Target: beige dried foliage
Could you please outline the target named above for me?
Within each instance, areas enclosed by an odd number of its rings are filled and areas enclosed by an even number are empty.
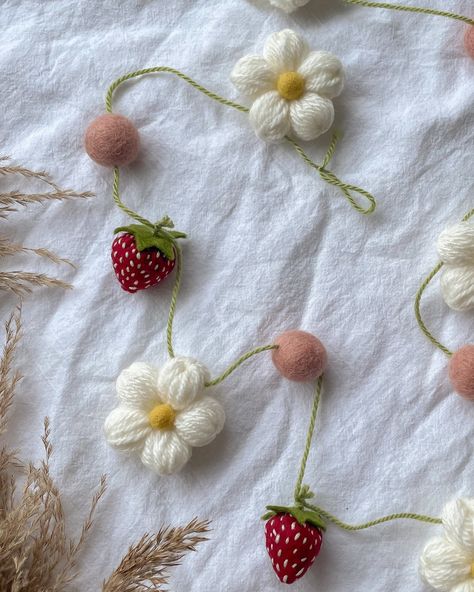
[[[6,441],[8,413],[14,400],[15,390],[21,378],[20,374],[14,368],[14,355],[20,339],[21,329],[21,311],[19,307],[10,317],[6,324],[6,340],[0,360],[0,468],[0,592],[65,592],[76,590],[74,582],[79,574],[77,559],[80,552],[87,543],[87,536],[93,525],[94,514],[106,488],[106,480],[104,475],[91,502],[89,511],[77,539],[70,539],[66,532],[66,519],[59,489],[51,477],[50,464],[52,452],[49,419],[45,419],[42,439],[45,452],[43,461],[37,465],[21,460],[16,453],[9,448]],[[164,591],[169,579],[169,569],[179,564],[186,553],[195,549],[198,544],[206,539],[204,535],[208,532],[208,523],[195,519],[183,527],[162,529],[155,535],[145,534],[136,544],[132,545],[118,566],[102,586],[102,592],[127,592]],[[97,555],[103,555],[102,550],[98,550]]]
[[[18,189],[6,192],[0,192],[0,219],[6,219],[10,213],[17,211],[19,207],[26,207],[30,205],[52,201],[61,201],[76,198],[90,198],[93,194],[89,192],[76,192],[72,190],[60,188],[44,171],[33,171],[20,166],[11,165],[6,157],[0,157],[0,187],[2,178],[11,177],[26,180],[35,180],[47,186],[47,191],[28,193],[23,190]],[[20,270],[0,272],[0,290],[12,292],[19,296],[23,296],[29,293],[36,287],[52,287],[71,288],[69,284],[44,274]],[[74,265],[69,261],[44,248],[31,248],[11,242],[7,237],[0,235],[0,258],[7,257],[23,253],[30,253],[49,260],[56,264]]]

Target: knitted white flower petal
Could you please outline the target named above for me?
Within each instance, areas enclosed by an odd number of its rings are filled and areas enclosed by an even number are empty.
[[[141,457],[143,464],[153,471],[161,475],[169,475],[178,472],[184,467],[191,457],[192,453],[191,447],[187,444],[173,431],[165,431],[155,430],[146,438]]]
[[[142,448],[146,437],[151,433],[151,429],[146,412],[134,409],[119,406],[112,411],[105,420],[104,429],[106,440],[112,446],[123,451],[131,452]]]
[[[190,404],[201,394],[204,389],[206,382],[210,380],[210,374],[206,367],[196,360],[192,358],[184,357],[174,357],[167,361],[159,373],[158,378],[158,388],[163,401],[169,403],[175,409],[179,410],[184,408]]]
[[[324,51],[312,51],[305,59],[297,71],[305,78],[305,89],[316,93],[329,99],[336,97],[343,91],[345,77],[342,64],[338,58],[332,54]]]
[[[447,305],[453,309],[459,311],[465,311],[474,308],[474,266],[458,266],[445,265],[441,277],[440,283],[443,297]]]
[[[159,402],[157,383],[158,373],[157,369],[145,363],[137,362],[122,371],[117,380],[116,385],[117,394],[120,400],[129,406],[140,408],[148,407],[154,403]]]
[[[438,239],[437,247],[440,259],[445,263],[456,265],[470,265],[474,266],[474,224],[465,221],[449,227],[442,232]]]
[[[272,70],[277,74],[290,71],[296,71],[308,53],[309,49],[304,39],[291,30],[287,29],[282,31],[271,34],[266,40],[263,51],[263,55]]]
[[[269,0],[270,4],[288,13],[292,12],[298,8],[307,4],[310,0]]]
[[[450,592],[474,592],[474,581],[473,579],[469,579],[457,585],[450,589]]]
[[[454,586],[464,582],[470,576],[470,564],[465,555],[460,549],[442,537],[436,537],[429,541],[425,547],[420,558],[420,574],[427,583],[437,590],[445,592],[451,592]]]
[[[462,549],[474,559],[474,498],[459,498],[448,503],[444,508],[441,516],[447,539],[452,543]]]
[[[249,120],[257,135],[262,139],[269,142],[277,142],[290,132],[289,109],[289,105],[287,101],[281,97],[277,91],[272,91],[264,94],[255,100],[249,112]]]
[[[305,94],[303,97],[290,103],[290,120],[291,128],[295,135],[301,139],[307,141],[313,140],[330,129],[334,120],[334,107],[330,100],[311,92]]]
[[[178,415],[175,422],[175,427],[179,436],[192,447],[200,447],[209,444],[220,432],[223,428],[225,421],[225,413],[221,404],[216,400],[210,397],[205,397],[193,404]]]
[[[255,97],[263,93],[275,88],[276,82],[276,77],[263,57],[256,55],[248,55],[239,60],[232,71],[231,76],[231,80],[239,92],[244,95],[251,97]]]

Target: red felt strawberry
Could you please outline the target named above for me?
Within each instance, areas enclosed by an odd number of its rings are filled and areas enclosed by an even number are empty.
[[[116,229],[114,233],[123,232],[114,239],[112,246],[112,260],[115,273],[123,289],[129,293],[133,293],[148,288],[157,284],[167,277],[175,267],[177,254],[176,239],[187,237],[184,233],[171,230],[174,226],[170,218],[166,217],[154,225],[134,224]]]
[[[290,508],[279,506],[268,506],[269,513],[264,516],[266,520],[265,528],[266,546],[274,571],[282,583],[290,584],[304,576],[320,552],[325,525],[317,514],[300,508]]]

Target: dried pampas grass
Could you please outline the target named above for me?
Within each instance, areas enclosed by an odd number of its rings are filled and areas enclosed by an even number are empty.
[[[21,310],[17,309],[10,317],[6,324],[6,340],[0,360],[0,437],[3,441],[0,445],[0,592],[65,592],[74,590],[74,581],[79,575],[77,560],[80,551],[87,544],[87,536],[92,527],[95,511],[106,489],[105,475],[101,478],[97,491],[93,496],[87,516],[77,539],[70,539],[66,533],[66,519],[61,499],[61,494],[51,475],[50,466],[52,451],[49,420],[45,419],[43,439],[45,454],[44,459],[38,466],[20,459],[17,454],[8,447],[6,441],[8,413],[14,399],[16,388],[22,377],[14,368],[14,355],[20,339],[21,329]],[[102,592],[128,592],[163,591],[168,584],[170,568],[179,564],[186,553],[195,549],[199,543],[206,540],[205,535],[208,531],[208,523],[195,519],[183,527],[162,529],[155,535],[145,534],[136,544],[132,545],[118,566],[102,585]]]
[[[4,156],[0,160],[0,184],[5,177],[18,177],[24,180],[35,180],[47,186],[48,191],[30,193],[17,189],[4,193],[0,192],[0,219],[6,219],[10,213],[17,211],[19,207],[26,207],[32,204],[37,204],[52,201],[61,201],[76,198],[86,198],[94,195],[88,191],[80,193],[70,190],[61,188],[44,172],[32,171],[26,168],[19,166],[10,165]],[[0,271],[0,290],[13,292],[20,297],[31,292],[33,288],[41,286],[46,287],[52,287],[71,288],[69,284],[44,274],[15,270],[15,271]],[[65,263],[72,266],[71,262],[58,256],[49,250],[42,248],[30,248],[10,242],[8,238],[0,235],[0,258],[7,257],[22,253],[31,253],[49,260],[56,264]]]

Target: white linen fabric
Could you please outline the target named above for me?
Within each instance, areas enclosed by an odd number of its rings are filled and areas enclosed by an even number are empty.
[[[128,221],[111,201],[112,171],[96,166],[83,151],[82,137],[87,124],[102,111],[107,85],[128,70],[157,65],[175,66],[222,95],[241,101],[228,78],[239,57],[259,51],[269,34],[289,27],[303,35],[311,46],[339,56],[347,74],[344,92],[335,100],[336,126],[345,133],[331,166],[342,180],[364,186],[378,198],[377,213],[365,218],[351,209],[337,190],[325,184],[300,160],[289,144],[269,145],[255,137],[246,115],[213,102],[171,75],[149,76],[118,91],[114,109],[132,119],[142,134],[140,161],[123,171],[123,200],[152,220],[169,213],[179,229],[190,234],[184,245],[184,280],[177,310],[175,348],[180,355],[198,358],[216,375],[244,351],[269,342],[285,329],[300,328],[317,334],[328,348],[329,364],[322,407],[305,481],[316,491],[318,503],[349,522],[407,510],[437,515],[451,497],[473,495],[474,405],[453,394],[447,376],[447,359],[418,331],[411,304],[421,280],[437,261],[436,239],[446,226],[457,223],[472,204],[474,62],[462,50],[463,24],[445,19],[344,6],[332,0],[314,0],[289,16],[258,1],[234,0],[136,0],[88,2],[6,0],[2,4],[1,152],[30,167],[49,170],[60,184],[97,193],[93,200],[37,207],[11,216],[5,226],[14,240],[55,250],[78,263],[77,271],[61,270],[76,286],[71,292],[40,290],[24,304],[24,338],[17,361],[24,376],[12,415],[10,437],[23,454],[40,459],[42,418],[50,416],[55,449],[53,471],[62,488],[72,534],[76,532],[95,485],[104,471],[110,482],[82,561],[78,590],[96,590],[135,539],[168,523],[181,524],[196,516],[213,520],[211,539],[173,571],[171,589],[181,591],[269,592],[280,588],[265,551],[263,523],[259,519],[267,503],[290,503],[307,426],[313,387],[288,382],[278,375],[266,353],[250,361],[208,394],[222,402],[228,419],[223,431],[210,446],[196,450],[181,474],[158,478],[135,457],[125,458],[108,446],[103,435],[104,420],[116,403],[114,382],[121,371],[135,360],[159,366],[166,361],[165,324],[173,281],[133,296],[122,291],[113,274],[109,253],[115,227]],[[315,567],[295,586],[300,592],[419,591],[427,590],[417,574],[418,557],[426,541],[438,533],[436,526],[402,522],[351,534],[329,526]],[[422,302],[427,325],[452,349],[472,341],[472,315],[447,308],[436,279]],[[331,133],[307,145],[308,153],[321,162]],[[26,258],[2,261],[2,265],[49,269],[51,265]],[[449,7],[468,14],[471,0],[457,0]],[[16,300],[2,295],[2,316],[6,317]]]

